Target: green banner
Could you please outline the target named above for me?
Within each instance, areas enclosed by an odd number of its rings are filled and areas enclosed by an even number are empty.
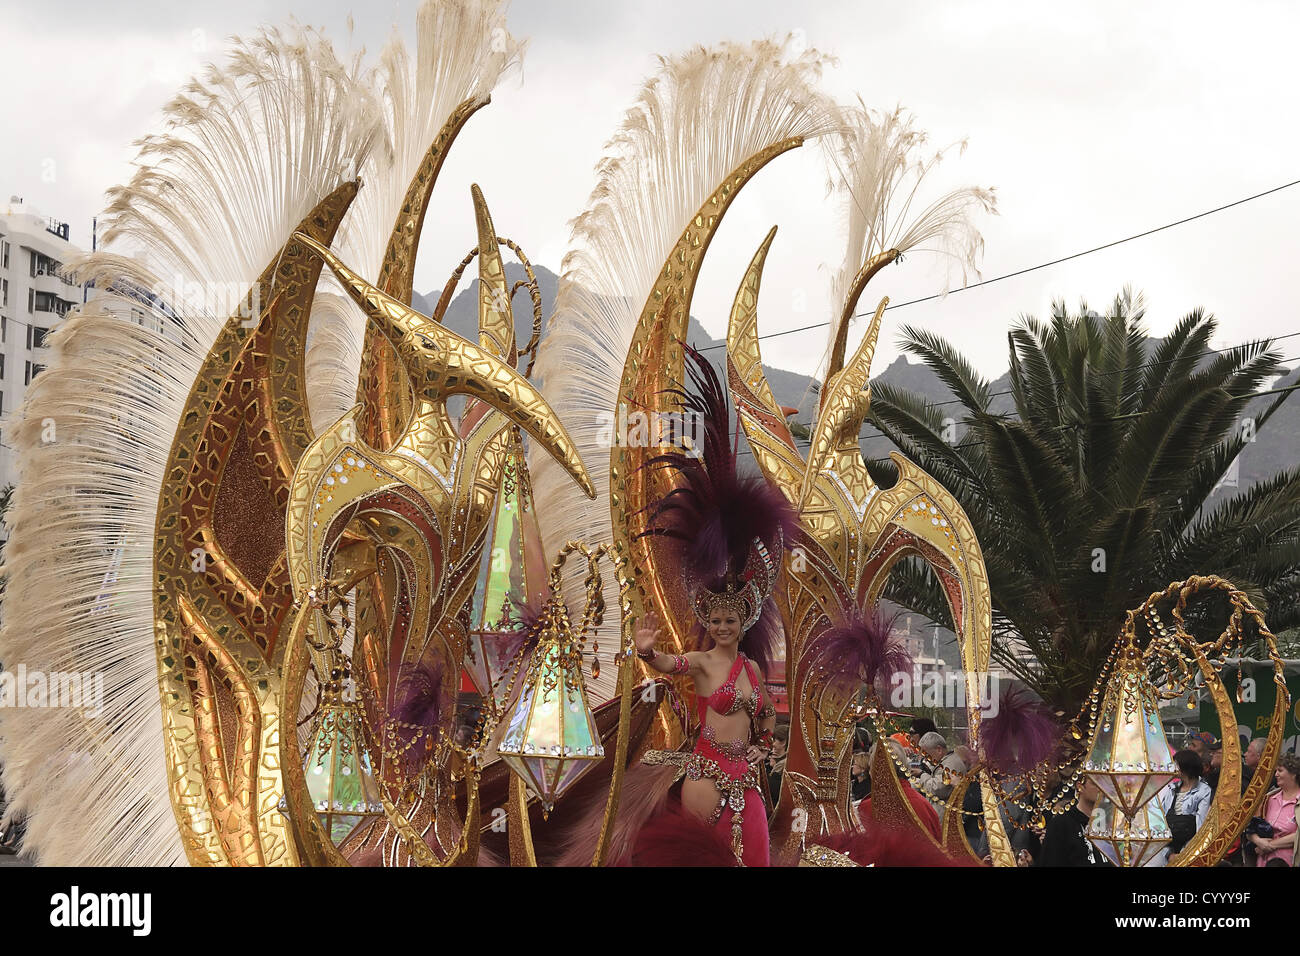
[[[1238,696],[1238,669],[1235,661],[1220,673],[1226,689],[1233,700],[1238,725],[1237,733],[1244,749],[1250,739],[1267,736],[1278,690],[1273,678],[1273,667],[1270,661],[1242,660],[1241,667],[1240,703]],[[1284,674],[1290,694],[1290,705],[1287,710],[1282,751],[1300,754],[1300,661],[1286,661]],[[1209,695],[1202,691],[1199,712],[1199,727],[1221,738],[1224,736],[1215,707]]]

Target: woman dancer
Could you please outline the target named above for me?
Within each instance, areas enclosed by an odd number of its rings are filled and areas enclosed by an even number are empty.
[[[678,390],[685,411],[696,413],[705,426],[702,445],[689,453],[671,452],[653,457],[646,466],[665,469],[672,477],[672,489],[653,507],[645,534],[661,536],[659,547],[671,552],[683,575],[682,583],[700,626],[698,649],[679,656],[654,649],[663,636],[661,622],[652,611],[640,624],[633,638],[641,658],[658,673],[690,676],[695,683],[699,728],[694,747],[682,762],[686,774],[681,793],[683,809],[729,832],[733,853],[745,865],[768,865],[769,840],[760,766],[772,748],[776,711],[764,684],[765,670],[780,636],[779,614],[771,600],[787,537],[797,527],[792,508],[782,495],[761,478],[738,475],[725,392],[714,369],[696,350],[685,348],[692,391]]]
[[[776,710],[764,688],[764,674],[740,649],[743,624],[738,611],[725,599],[715,598],[705,632],[714,644],[709,650],[671,656],[653,649],[661,635],[660,622],[653,612],[633,636],[639,656],[651,667],[663,674],[687,674],[694,680],[699,712],[700,731],[687,765],[681,792],[682,806],[688,811],[731,833],[733,849],[746,867],[769,864],[769,837],[761,784],[760,766],[772,749]]]

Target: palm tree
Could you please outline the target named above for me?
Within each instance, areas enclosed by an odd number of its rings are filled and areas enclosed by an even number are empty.
[[[1254,394],[1284,370],[1267,340],[1213,353],[1209,348],[1216,321],[1198,310],[1188,315],[1148,354],[1141,299],[1125,291],[1104,317],[1082,307],[1075,317],[1057,302],[1049,324],[1025,316],[1009,332],[1012,413],[996,414],[989,385],[945,339],[915,328],[902,329],[902,348],[920,358],[955,394],[966,430],[957,439],[943,419],[954,416],[913,393],[878,383],[872,387],[872,420],[903,452],[949,487],[970,516],[985,554],[994,605],[994,657],[1049,702],[1072,716],[1088,692],[1124,622],[1126,612],[1172,581],[1196,574],[1219,574],[1246,590],[1277,633],[1300,622],[1300,468],[1292,468],[1212,507],[1206,502],[1252,436],[1241,423]],[[950,619],[936,580],[920,565],[903,565],[893,575],[887,597],[942,624]],[[877,483],[889,487],[897,477],[888,459],[868,462]],[[1259,431],[1291,392],[1283,390],[1252,420]]]

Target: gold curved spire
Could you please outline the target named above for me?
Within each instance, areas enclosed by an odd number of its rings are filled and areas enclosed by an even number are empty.
[[[404,304],[412,303],[414,270],[419,241],[430,197],[450,148],[470,117],[490,102],[490,96],[466,99],[454,109],[427,150],[409,185],[386,247],[377,282],[378,287]],[[368,326],[365,335],[357,398],[366,407],[359,421],[362,437],[375,448],[391,448],[413,413],[406,376],[391,343],[373,327]]]
[[[757,328],[757,308],[759,289],[766,260],[778,228],[773,226],[752,258],[734,298],[728,326],[728,354],[735,374],[772,414],[779,414],[779,409],[763,372]]]
[[[901,254],[897,248],[892,248],[874,256],[865,263],[853,279],[843,304],[840,320],[825,377],[825,382],[830,382],[832,378],[843,369],[849,325],[853,315],[853,311],[867,284],[883,267],[898,260]],[[824,408],[827,393],[823,391],[821,404]]]
[[[781,408],[775,400],[763,369],[757,326],[757,305],[763,269],[777,230],[774,225],[755,254],[737,290],[730,316],[727,337],[728,385],[757,463],[765,476],[777,486],[792,504],[798,503],[804,469],[803,458],[795,443]]]
[[[804,143],[802,136],[782,139],[753,154],[732,171],[698,209],[665,260],[645,302],[628,350],[618,395],[619,405],[631,412],[667,410],[669,390],[679,387],[684,378],[684,343],[688,329],[691,302],[704,256],[725,212],[744,185],[773,158]],[[642,467],[659,449],[646,443],[634,446],[616,441],[610,457],[611,522],[617,554],[632,572],[634,585],[630,598],[638,608],[656,610],[670,633],[669,645],[684,648],[688,625],[695,618],[680,590],[677,573],[661,562],[653,536],[637,538],[640,527],[633,527],[646,505],[672,489],[662,470],[652,474]]]
[[[187,856],[194,865],[284,864],[296,862],[295,849],[277,802],[282,789],[279,769],[270,767],[286,719],[278,697],[284,646],[277,622],[287,614],[291,598],[278,502],[287,497],[296,466],[312,441],[303,370],[307,322],[322,267],[292,240],[267,265],[248,293],[244,310],[228,318],[191,387],[164,469],[155,522],[154,617],[163,731],[173,807]],[[357,192],[356,182],[342,183],[299,222],[298,231],[330,242]],[[224,504],[239,496],[239,517],[234,520]],[[195,565],[181,556],[202,555]]]
[[[508,285],[493,222],[485,200],[479,186],[473,183],[471,190],[475,212],[479,251],[479,345],[512,366],[516,364],[514,324]]]
[[[862,456],[859,433],[870,409],[869,375],[882,317],[889,300],[885,297],[881,299],[865,336],[849,364],[825,385],[823,400],[824,407],[815,427],[800,493],[800,510],[807,508],[819,483],[824,483],[825,474],[835,473],[843,492],[851,496],[854,509],[863,508],[874,485],[868,473]]]
[[[394,450],[411,452],[426,460],[445,477],[451,475],[451,469],[443,470],[460,442],[448,419],[444,403],[448,395],[462,393],[486,402],[532,436],[559,461],[590,498],[595,498],[595,490],[570,436],[539,392],[513,368],[484,348],[471,343],[391,297],[358,275],[322,244],[299,232],[293,236],[323,259],[362,310],[394,346],[413,385],[417,412]],[[419,436],[418,446],[411,444]]]
[[[467,122],[477,111],[490,103],[490,96],[465,100],[454,109],[429,147],[410,183],[386,249],[377,286],[403,303],[409,304],[412,299],[415,262],[429,200],[445,160],[456,138]]]

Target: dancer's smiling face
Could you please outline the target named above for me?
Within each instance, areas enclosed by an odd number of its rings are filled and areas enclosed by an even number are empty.
[[[720,608],[713,611],[710,617],[708,627],[708,635],[719,646],[733,646],[738,644],[741,634],[741,622],[736,612],[726,608]]]

